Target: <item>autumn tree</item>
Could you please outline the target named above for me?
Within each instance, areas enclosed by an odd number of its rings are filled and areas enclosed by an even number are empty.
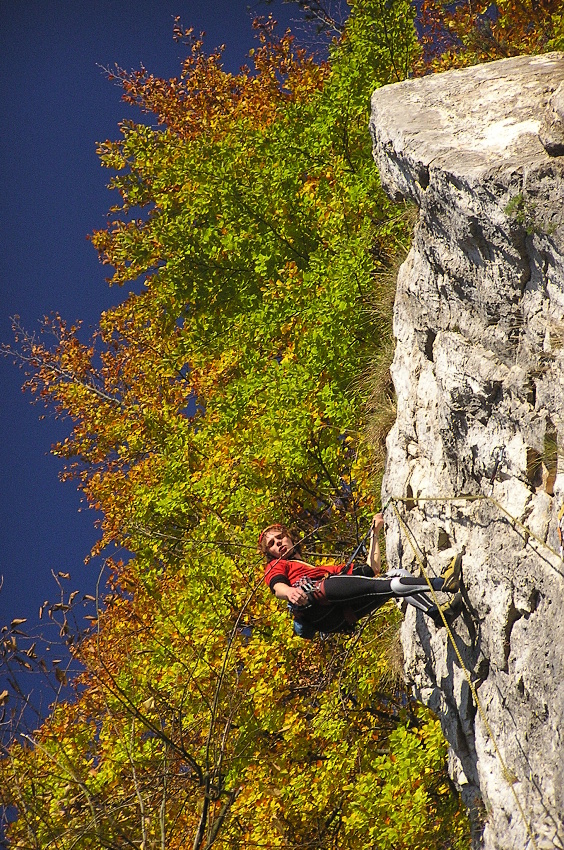
[[[475,2],[447,3],[442,0],[424,0],[420,10],[419,30],[421,35],[422,59],[416,66],[418,73],[465,66],[526,53],[531,54],[564,49],[564,14],[560,0],[497,0],[493,2]]]

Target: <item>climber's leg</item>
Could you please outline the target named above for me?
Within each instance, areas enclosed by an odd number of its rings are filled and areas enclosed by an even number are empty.
[[[416,593],[424,593],[429,589],[425,579],[412,576],[395,576],[391,578],[377,577],[372,578],[355,575],[346,576],[342,575],[332,575],[323,580],[313,595],[315,601],[341,601],[360,598],[366,596],[380,597],[383,602],[390,598],[397,597],[406,597]],[[439,590],[443,589],[443,578],[430,579],[434,589]]]
[[[402,576],[392,577],[390,581],[392,593],[396,596],[401,597],[405,597],[414,593],[425,593],[429,591],[429,586],[425,578],[421,577],[417,577],[411,576]],[[430,578],[430,584],[435,591],[440,591],[444,590],[444,580],[441,578],[433,578]]]
[[[389,577],[368,577],[360,575],[332,575],[323,580],[312,595],[312,601],[339,601],[355,599],[365,596],[376,596],[385,601],[389,598],[396,597],[401,598],[428,591],[427,581],[422,577],[415,577],[409,574]],[[430,578],[430,584],[434,590],[455,593],[459,589],[460,583],[462,557],[458,554],[446,569],[440,578]]]
[[[415,593],[408,596],[403,597],[404,601],[416,608],[423,611],[431,616],[439,610],[427,593]],[[388,570],[385,575],[386,578],[390,578],[398,576],[410,576],[411,574],[407,571],[397,567],[396,569]]]
[[[418,593],[404,597],[404,601],[422,611],[432,620],[437,628],[444,628],[444,623],[439,608],[426,593]],[[440,610],[442,611],[448,624],[451,625],[463,609],[462,598],[461,593],[456,593],[448,603],[440,606]],[[390,570],[386,573],[386,577],[392,577],[400,575],[409,576],[410,574],[406,571],[398,568],[394,570]],[[456,557],[446,569],[451,570],[456,559]],[[461,562],[461,557],[457,556],[460,564]]]

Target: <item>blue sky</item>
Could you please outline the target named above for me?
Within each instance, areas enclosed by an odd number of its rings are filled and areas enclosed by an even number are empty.
[[[107,80],[100,66],[144,67],[164,77],[177,74],[185,51],[172,38],[173,17],[180,15],[183,24],[205,32],[208,49],[225,42],[225,66],[236,72],[254,43],[251,22],[254,14],[272,12],[285,26],[298,16],[296,8],[278,1],[267,7],[254,0],[94,0],[78,3],[74,0],[0,0],[0,70],[1,74],[0,195],[0,342],[12,342],[10,316],[18,314],[27,330],[35,330],[42,316],[56,310],[69,322],[81,319],[86,330],[95,326],[101,312],[128,294],[105,284],[106,270],[100,263],[86,235],[104,225],[113,197],[106,187],[110,174],[100,166],[95,151],[96,141],[118,138],[118,121],[141,116],[121,101],[120,89]],[[22,373],[6,358],[0,358],[0,376],[2,396],[0,453],[2,546],[0,550],[0,575],[5,580],[0,595],[0,626],[19,616],[35,621],[42,601],[57,599],[57,588],[50,571],[71,573],[69,588],[92,593],[101,564],[84,565],[84,559],[97,536],[93,511],[79,512],[80,498],[73,484],[59,483],[60,462],[48,454],[51,444],[65,435],[69,429],[50,414],[41,422],[42,408],[31,405],[31,395],[21,393]]]

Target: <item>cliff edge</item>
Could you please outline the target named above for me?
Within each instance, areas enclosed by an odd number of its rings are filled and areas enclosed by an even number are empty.
[[[564,494],[564,54],[524,56],[394,84],[377,90],[373,96],[371,128],[382,183],[392,196],[414,200],[421,210],[411,250],[399,273],[394,314],[396,345],[392,374],[397,396],[397,419],[387,441],[387,465],[383,488],[389,566],[437,575],[456,552],[463,552],[463,613],[452,626],[452,638],[413,608],[407,610],[402,632],[406,675],[417,696],[437,713],[451,747],[450,769],[474,820],[474,847],[501,850],[564,848],[564,566],[557,532]]]

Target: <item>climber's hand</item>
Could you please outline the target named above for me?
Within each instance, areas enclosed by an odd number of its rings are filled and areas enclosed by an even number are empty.
[[[382,513],[379,513],[374,516],[372,520],[371,531],[371,536],[377,536],[382,530],[384,526],[384,519]]]
[[[308,598],[305,592],[302,588],[298,587],[289,587],[287,590],[286,600],[292,604],[300,606],[307,604]]]

